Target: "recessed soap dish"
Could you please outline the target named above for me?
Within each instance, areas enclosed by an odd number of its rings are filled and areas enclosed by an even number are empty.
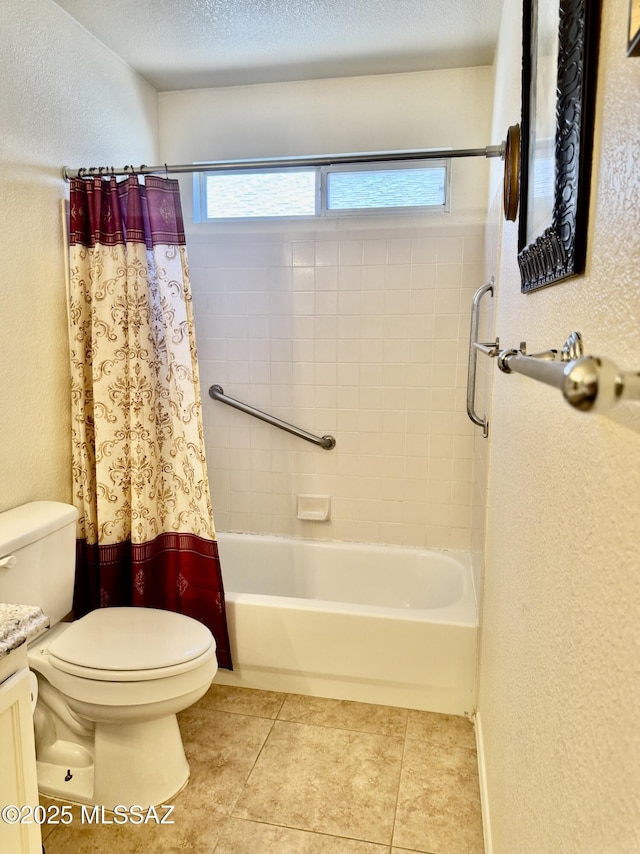
[[[297,518],[301,520],[320,521],[328,521],[330,518],[330,496],[324,495],[307,494],[307,495],[297,495]]]

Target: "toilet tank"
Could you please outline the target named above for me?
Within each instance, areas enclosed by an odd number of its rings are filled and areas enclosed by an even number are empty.
[[[39,606],[53,626],[70,612],[72,607],[75,567],[76,522],[78,513],[74,506],[52,501],[35,501],[0,513],[0,602]]]

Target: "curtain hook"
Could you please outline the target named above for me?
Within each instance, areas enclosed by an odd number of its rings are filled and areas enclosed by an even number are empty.
[[[169,176],[167,164],[165,161],[165,176],[168,180]]]

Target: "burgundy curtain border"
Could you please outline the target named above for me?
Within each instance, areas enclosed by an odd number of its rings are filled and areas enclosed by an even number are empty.
[[[70,179],[70,207],[69,242],[70,246],[78,245],[91,248],[98,244],[111,246],[132,243],[145,243],[148,250],[157,245],[169,245],[186,246],[186,240],[178,180],[150,175],[144,177],[144,184],[140,183],[137,175],[132,175],[119,182],[112,176],[93,176]],[[104,197],[116,193],[118,204],[103,202]],[[112,212],[120,215],[113,217]]]

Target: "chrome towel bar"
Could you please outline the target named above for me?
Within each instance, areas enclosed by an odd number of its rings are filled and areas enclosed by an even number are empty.
[[[482,427],[483,437],[488,437],[488,419],[477,414],[475,407],[477,360],[478,353],[497,359],[498,368],[504,373],[519,373],[559,389],[568,403],[580,411],[605,412],[620,401],[640,401],[640,372],[622,371],[610,360],[593,356],[585,356],[582,335],[578,332],[571,332],[560,351],[553,349],[530,355],[526,351],[526,342],[521,342],[519,349],[501,349],[498,337],[494,342],[478,342],[480,304],[486,294],[494,295],[494,277],[476,290],[472,301],[467,388],[467,413],[472,422]]]
[[[572,332],[561,350],[550,350],[530,355],[526,353],[526,343],[522,342],[519,349],[504,349],[498,353],[496,345],[477,345],[475,349],[497,359],[498,368],[505,373],[519,373],[559,389],[568,403],[579,411],[604,413],[621,400],[640,401],[640,372],[622,371],[610,360],[584,354],[583,340],[580,332]]]
[[[503,350],[498,356],[498,367],[505,373],[520,373],[559,389],[568,403],[579,411],[604,413],[621,400],[640,400],[640,373],[620,370],[612,361],[598,357],[582,355],[582,339],[578,332],[571,335],[580,337],[580,354],[578,358],[567,359],[565,346],[561,352],[550,351],[540,354],[526,355],[524,343],[519,350]]]
[[[319,437],[251,406],[236,399],[225,395],[223,388],[219,385],[212,385],[209,389],[209,396],[213,399],[224,403],[296,436],[321,447],[326,450],[332,450],[336,444],[335,438],[330,435]]]

